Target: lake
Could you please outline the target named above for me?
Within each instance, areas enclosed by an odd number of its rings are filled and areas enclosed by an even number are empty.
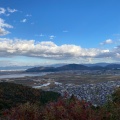
[[[43,73],[45,72],[39,73],[11,73],[10,75],[10,71],[8,74],[0,74],[0,79],[9,78],[19,78],[29,76],[27,77],[38,76],[42,76],[47,74],[49,73]]]

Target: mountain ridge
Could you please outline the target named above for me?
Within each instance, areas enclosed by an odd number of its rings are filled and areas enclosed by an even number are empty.
[[[59,67],[42,67],[44,66],[30,68],[25,71],[28,72],[54,72],[65,71],[69,70],[67,71],[72,70],[111,70],[115,69],[116,70],[120,69],[120,64],[109,64],[105,66],[96,65],[94,66],[88,66],[81,64],[66,64],[68,65],[64,65]]]

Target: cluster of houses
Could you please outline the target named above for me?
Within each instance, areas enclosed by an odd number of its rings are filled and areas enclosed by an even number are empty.
[[[64,92],[67,92],[69,96],[73,95],[77,97],[77,98],[81,100],[85,100],[90,102],[94,105],[101,105],[105,103],[106,101],[111,100],[111,95],[119,86],[120,88],[120,81],[107,81],[109,82],[105,82],[94,84],[84,84],[80,85],[68,84],[62,85],[64,84],[58,84],[57,87],[54,88],[54,91],[61,92],[59,93],[64,94]]]

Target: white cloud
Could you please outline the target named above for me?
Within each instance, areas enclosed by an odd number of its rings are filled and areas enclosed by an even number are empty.
[[[23,19],[23,20],[20,21],[24,23],[27,22],[27,19]]]
[[[100,45],[111,44],[114,42],[110,39],[107,39],[107,40],[101,43],[100,44]]]
[[[10,13],[13,13],[19,11],[15,9],[13,9],[7,8],[7,9],[0,7],[0,15],[3,14],[7,16],[10,16]]]
[[[9,34],[10,32],[4,29],[5,28],[0,28],[0,36],[3,36]]]
[[[34,40],[28,40],[16,39],[0,38],[0,55],[1,57],[16,56],[20,56],[33,57],[49,59],[54,60],[58,60],[79,61],[78,63],[82,61],[82,62],[89,61],[89,62],[92,61],[98,60],[98,59],[102,61],[109,60],[120,60],[120,46],[118,46],[110,50],[111,49],[106,49],[88,48],[83,48],[79,46],[71,44],[64,44],[59,46],[53,42],[51,41],[47,41],[37,42]]]
[[[0,19],[0,27],[12,28],[14,27],[6,23],[5,22],[1,17]]]
[[[112,44],[114,42],[110,39],[109,39],[104,42],[107,44]]]
[[[0,38],[0,56],[21,56],[19,55],[28,56],[39,57],[43,58],[56,59],[70,59],[75,58],[73,59],[80,58],[90,58],[90,57],[94,58],[101,54],[109,53],[109,51],[103,50],[92,48],[88,49],[84,48],[79,47],[81,46],[73,45],[64,44],[60,46],[59,46],[54,43],[50,41],[45,41],[37,43],[36,44],[35,40],[29,40],[13,39],[15,40],[4,38]]]
[[[26,17],[31,17],[33,15],[30,14],[26,14]]]
[[[0,20],[0,36],[1,36],[11,33],[4,28],[12,28],[14,27],[6,23],[5,22],[1,17]]]
[[[6,10],[5,9],[0,7],[0,14],[5,14]]]
[[[55,37],[56,36],[52,35],[48,37],[51,39],[51,40],[55,38]]]
[[[7,11],[11,13],[17,12],[19,10],[7,8]]]

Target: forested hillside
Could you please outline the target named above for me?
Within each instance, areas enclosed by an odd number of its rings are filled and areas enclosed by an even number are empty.
[[[2,82],[4,83],[0,83],[0,111],[4,109],[9,109],[9,108],[17,106],[17,105],[29,102],[32,103],[37,103],[41,105],[42,105],[48,102],[56,100],[60,97],[60,94],[55,92],[48,91],[44,91],[36,89],[35,89],[25,86],[12,83],[10,83]]]
[[[83,100],[78,100],[73,94],[69,99],[66,93],[65,96],[61,97],[60,98],[60,94],[53,92],[47,92],[30,88],[31,87],[26,87],[21,85],[17,85],[12,83],[0,83],[0,114],[1,112],[0,119],[3,120],[120,120],[120,88],[116,90],[116,91],[112,96],[112,101],[111,99],[109,100],[108,98],[108,102],[102,106],[94,106],[89,102],[87,102]]]

